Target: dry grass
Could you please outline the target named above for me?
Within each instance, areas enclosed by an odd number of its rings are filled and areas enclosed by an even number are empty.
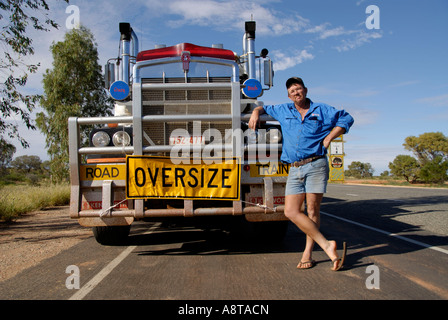
[[[63,184],[59,185],[36,186],[20,185],[9,185],[0,188],[0,220],[8,222],[15,219],[21,215],[35,210],[39,210],[48,207],[66,205],[70,202],[70,186],[67,184]]]
[[[424,187],[441,188],[448,188],[448,181],[443,184],[414,183],[410,183],[402,179],[391,179],[393,178],[386,179],[378,177],[371,178],[357,179],[349,177],[351,178],[346,178],[344,182],[350,184],[358,184],[377,185],[409,187],[421,187],[426,188]]]

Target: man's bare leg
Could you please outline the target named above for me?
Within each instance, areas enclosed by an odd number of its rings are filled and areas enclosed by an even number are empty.
[[[319,230],[318,224],[305,214],[302,208],[303,203],[305,199],[305,194],[299,194],[295,195],[287,195],[285,198],[285,215],[305,233],[311,240],[313,242],[307,242],[304,254],[310,250],[316,241],[332,261],[338,258],[337,250],[335,241],[328,241]],[[339,262],[335,261],[333,269],[337,268]],[[306,256],[302,256],[303,260]],[[319,219],[316,220],[319,224]]]
[[[306,209],[308,217],[315,223],[318,229],[320,228],[320,205],[323,197],[323,193],[306,193],[306,204],[307,209]],[[306,238],[306,243],[304,251],[302,255],[301,262],[309,262],[308,265],[310,267],[312,259],[312,254],[315,242],[311,237],[307,235]],[[305,213],[302,211],[302,207],[300,207],[302,213]]]

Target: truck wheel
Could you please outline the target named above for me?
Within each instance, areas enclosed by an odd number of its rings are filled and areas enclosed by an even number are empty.
[[[97,242],[103,245],[120,245],[125,244],[130,231],[130,225],[126,226],[107,226],[93,227],[93,233]]]

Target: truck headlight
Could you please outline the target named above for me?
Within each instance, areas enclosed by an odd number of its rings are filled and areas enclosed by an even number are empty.
[[[280,143],[282,139],[282,135],[280,130],[276,128],[271,128],[267,131],[266,136],[266,143],[271,144],[273,144]]]
[[[258,131],[256,130],[249,130],[247,137],[247,143],[250,144],[256,144],[258,140]]]
[[[95,147],[104,147],[109,145],[110,141],[110,137],[106,132],[102,131],[99,131],[95,133],[92,138],[92,142]]]
[[[129,146],[131,141],[130,135],[127,132],[123,131],[117,131],[113,136],[112,141],[115,146]]]

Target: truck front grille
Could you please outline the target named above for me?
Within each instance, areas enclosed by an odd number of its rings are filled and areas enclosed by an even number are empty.
[[[231,89],[212,90],[204,88],[196,90],[142,90],[143,116],[158,115],[194,115],[217,114],[231,114]],[[148,147],[152,143],[156,145],[169,145],[169,139],[174,129],[183,129],[187,131],[191,137],[194,135],[193,128],[200,126],[201,133],[204,139],[206,144],[210,142],[210,138],[203,134],[207,129],[216,129],[220,131],[222,137],[224,137],[226,129],[231,129],[231,121],[224,122],[190,121],[183,121],[181,122],[167,122],[163,123],[155,122],[143,123],[143,130],[145,135],[143,139],[143,145]],[[185,83],[185,78],[154,78],[150,79],[142,79],[142,84],[179,83]],[[229,82],[232,80],[227,77],[213,78],[187,78],[188,83],[204,83],[206,88],[206,83]]]

